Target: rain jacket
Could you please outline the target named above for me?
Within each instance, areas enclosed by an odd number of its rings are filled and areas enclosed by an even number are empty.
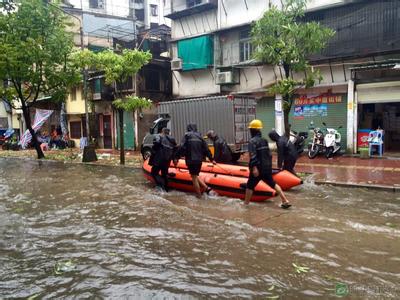
[[[189,124],[187,127],[187,131],[182,139],[180,147],[177,156],[178,158],[182,156],[186,157],[185,158],[186,164],[200,163],[205,160],[206,155],[210,160],[214,160],[213,159],[212,155],[205,140],[204,140],[199,132],[197,132],[197,128],[196,124]]]
[[[274,130],[269,133],[269,137],[274,141],[276,142],[278,155],[278,168],[281,170],[284,165],[286,166],[290,166],[294,165],[298,157],[297,149],[296,148],[294,144],[285,136],[281,136]]]
[[[227,144],[224,138],[218,136],[217,135],[213,141],[214,149],[214,160],[218,163],[228,163],[232,162],[232,153],[230,148]]]
[[[156,135],[153,141],[152,154],[148,163],[153,166],[162,166],[169,165],[171,161],[174,157],[176,150],[177,144],[174,138],[168,135]]]
[[[267,139],[262,138],[260,130],[250,139],[249,146],[249,151],[250,159],[249,164],[250,172],[255,165],[261,174],[267,174],[272,172],[272,157],[269,148]]]

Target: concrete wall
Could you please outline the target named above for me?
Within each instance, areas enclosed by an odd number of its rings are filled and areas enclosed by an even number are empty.
[[[129,15],[129,0],[103,0],[105,5],[104,9],[95,9],[89,8],[89,0],[69,0],[69,1],[74,7],[82,9],[86,11],[91,11],[93,12],[105,14],[117,16],[126,17]],[[81,5],[82,2],[82,7]]]
[[[242,24],[248,23],[254,20],[261,18],[264,12],[268,9],[269,5],[268,1],[252,0],[241,1],[237,0],[219,0],[218,7],[218,27],[223,28],[235,26]],[[279,1],[272,0],[271,3],[278,3]]]
[[[76,100],[72,101],[71,94],[69,94],[67,99],[66,102],[66,110],[67,114],[81,114],[85,113],[85,103],[83,99],[82,90],[82,88],[81,87],[77,87],[76,90]]]
[[[216,94],[220,92],[220,87],[215,84],[214,73],[213,69],[207,69],[203,70],[200,70],[184,72],[178,72],[174,71],[172,76],[173,88],[173,97],[185,97],[200,96]]]
[[[171,39],[180,39],[198,35],[206,34],[206,33],[217,30],[218,26],[217,21],[217,10],[209,10],[199,14],[195,14],[177,19],[178,20],[172,20],[171,29]]]

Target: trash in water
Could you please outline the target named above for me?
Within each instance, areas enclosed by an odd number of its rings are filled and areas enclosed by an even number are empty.
[[[57,262],[54,267],[54,272],[56,275],[60,275],[66,272],[69,272],[75,270],[76,267],[71,260],[67,260],[69,261],[65,261]]]
[[[310,268],[303,266],[296,265],[295,263],[292,263],[292,265],[295,269],[296,272],[300,274],[301,273],[307,273],[310,269]]]

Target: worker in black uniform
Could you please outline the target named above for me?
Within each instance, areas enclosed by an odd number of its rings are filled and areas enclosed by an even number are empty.
[[[215,162],[220,163],[231,163],[232,161],[232,152],[230,148],[223,137],[218,136],[213,130],[209,130],[207,133],[207,137],[213,142],[214,150],[214,158]]]
[[[152,154],[149,160],[149,163],[152,167],[151,174],[155,181],[156,185],[165,191],[168,191],[168,169],[170,165],[171,161],[174,157],[176,151],[177,145],[175,139],[169,135],[170,131],[168,128],[164,128],[161,130],[161,134],[157,135],[156,136],[153,141]],[[161,170],[161,176],[159,175]]]
[[[269,133],[270,139],[276,142],[278,155],[277,164],[278,169],[286,170],[296,175],[294,168],[298,157],[298,153],[296,148],[294,144],[290,141],[288,137],[284,136],[281,136],[274,130]]]
[[[248,205],[257,184],[262,180],[275,190],[280,197],[282,202],[280,207],[286,209],[291,206],[279,185],[275,183],[272,177],[272,157],[269,150],[268,141],[262,137],[261,130],[263,126],[261,121],[256,119],[250,122],[248,128],[250,129],[251,139],[249,143],[249,156],[250,154],[249,169],[250,173],[246,188],[245,201],[245,205]]]
[[[185,161],[191,175],[194,188],[198,198],[200,198],[202,194],[201,191],[202,189],[209,193],[211,189],[209,188],[201,178],[199,178],[199,174],[201,169],[202,163],[206,156],[208,157],[210,161],[214,163],[214,161],[211,153],[206,142],[203,138],[201,134],[197,130],[197,124],[189,124],[187,127],[187,131],[182,139],[181,144],[177,153],[174,163],[177,164],[177,159],[183,156],[185,157]]]

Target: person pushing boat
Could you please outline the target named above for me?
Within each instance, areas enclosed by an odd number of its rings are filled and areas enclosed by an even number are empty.
[[[204,189],[206,193],[209,193],[211,190],[203,180],[199,176],[203,161],[204,161],[207,156],[211,162],[215,163],[212,155],[205,140],[203,139],[201,134],[197,130],[197,124],[189,124],[187,127],[187,131],[182,139],[181,144],[175,158],[174,162],[175,166],[178,163],[178,159],[183,156],[185,157],[185,161],[190,173],[195,191],[198,198],[200,198],[202,195],[201,189]]]
[[[162,128],[160,135],[156,135],[153,141],[152,154],[149,159],[149,163],[152,167],[151,174],[157,186],[164,191],[168,192],[168,171],[171,161],[174,157],[177,146],[175,139],[169,135],[170,131],[168,128]],[[161,170],[161,176],[159,175]]]
[[[253,194],[255,188],[261,180],[268,184],[271,188],[275,189],[276,193],[280,196],[282,202],[280,207],[286,209],[291,206],[280,186],[276,184],[272,177],[272,159],[267,140],[262,137],[261,130],[263,127],[262,121],[255,119],[249,123],[248,127],[250,131],[251,137],[249,144],[249,154],[250,158],[249,165],[249,176],[246,187],[245,201],[244,204],[248,205]]]
[[[207,133],[207,137],[213,142],[214,150],[214,158],[215,162],[220,163],[232,163],[232,152],[230,148],[223,137],[217,135],[214,131],[215,130],[209,130]]]

